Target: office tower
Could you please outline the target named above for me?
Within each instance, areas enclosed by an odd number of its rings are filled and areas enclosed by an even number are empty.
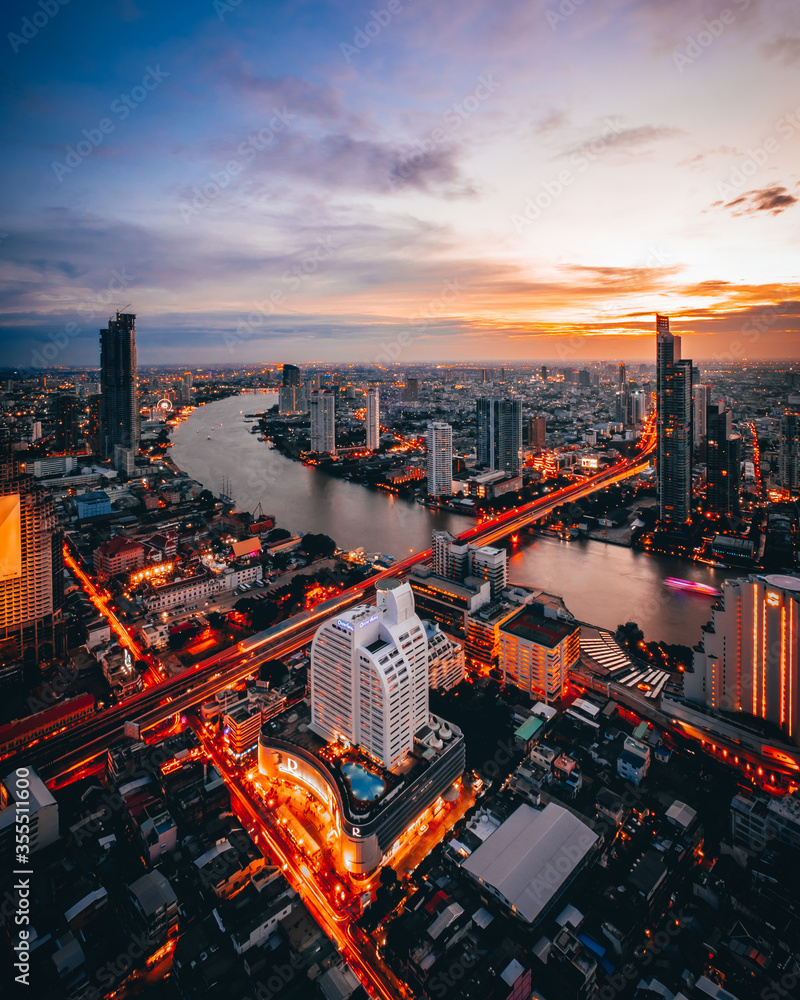
[[[781,419],[780,425],[779,454],[779,468],[778,477],[779,483],[783,488],[796,489],[800,488],[800,414],[785,414]]]
[[[336,449],[335,442],[335,397],[332,391],[326,389],[313,391],[309,398],[310,412],[311,416],[310,425],[310,451],[320,454],[325,453],[334,454]]]
[[[669,330],[669,317],[657,314],[657,460],[659,519],[667,524],[682,525],[689,519],[691,507],[692,411],[692,361],[682,359],[680,338],[672,335]]]
[[[58,529],[51,495],[35,485],[34,476],[23,474],[19,460],[8,449],[0,449],[0,659],[24,657],[34,663],[51,658],[59,652],[63,637],[60,626],[60,611],[63,588],[62,535]]]
[[[707,432],[707,412],[709,405],[709,386],[697,382],[693,387],[693,448],[700,454]]]
[[[730,515],[739,511],[740,468],[741,458],[741,436],[732,433],[732,414],[721,405],[708,407],[707,414],[706,458],[707,473],[706,509],[720,515]]]
[[[55,404],[55,446],[57,451],[66,452],[72,452],[77,451],[80,443],[79,424],[79,416],[80,412],[78,398],[71,394],[63,394],[56,397]]]
[[[579,386],[584,387],[591,387],[591,372],[587,369],[581,369],[578,373],[578,382]]]
[[[378,388],[372,387],[367,390],[366,401],[366,446],[369,451],[377,451],[380,446],[380,398]]]
[[[546,418],[543,416],[535,416],[528,419],[528,441],[529,449],[536,453],[540,453],[545,449],[546,443]]]
[[[116,319],[109,319],[108,328],[100,331],[101,396],[101,454],[104,459],[113,461],[118,470],[130,475],[139,442],[139,424],[136,388],[137,361],[136,356],[135,315],[117,312]]]
[[[480,397],[477,402],[477,454],[478,464],[494,471],[502,471],[518,476],[522,469],[522,419],[521,406],[518,400],[484,397]]]
[[[311,730],[327,742],[342,740],[361,748],[389,769],[396,767],[413,748],[414,736],[428,723],[428,647],[424,626],[415,612],[413,595],[410,584],[388,579],[377,586],[377,606],[360,606],[343,612],[321,625],[312,641],[310,675]]]
[[[620,390],[625,390],[627,387],[627,379],[626,368],[625,363],[620,363],[618,369],[618,386]]]
[[[542,380],[547,380],[548,376],[548,368],[542,364],[541,369],[541,376]]]
[[[428,493],[433,496],[450,496],[452,492],[452,429],[449,424],[442,422],[433,422],[428,425],[427,436],[427,485]]]
[[[31,439],[34,443],[42,438],[42,430],[40,421],[34,421],[31,425]]]
[[[800,745],[800,577],[785,575],[752,576],[724,582],[721,598],[712,606],[712,622],[703,628],[702,638],[694,653],[693,673],[684,675],[685,697],[710,707],[734,713],[741,712],[769,721],[780,728],[789,741]]]
[[[300,368],[291,364],[284,364],[282,371],[282,386],[298,386],[300,383]]]
[[[481,372],[481,381],[484,385],[489,381],[487,369],[482,367]]]

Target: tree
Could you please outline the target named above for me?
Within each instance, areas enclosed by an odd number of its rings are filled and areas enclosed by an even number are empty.
[[[321,534],[309,533],[304,536],[299,546],[300,550],[312,558],[323,557],[329,557],[333,555],[336,549],[336,544],[334,540],[325,534]]]
[[[265,542],[268,544],[275,542],[282,541],[291,538],[291,534],[286,528],[274,528],[266,534]]]

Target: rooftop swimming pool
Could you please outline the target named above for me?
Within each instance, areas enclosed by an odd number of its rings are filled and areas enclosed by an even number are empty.
[[[385,790],[386,784],[381,777],[360,764],[352,762],[342,765],[341,772],[347,780],[356,799],[365,802],[373,801],[381,796]]]

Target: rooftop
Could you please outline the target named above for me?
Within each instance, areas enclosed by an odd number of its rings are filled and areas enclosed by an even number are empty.
[[[598,838],[588,826],[563,807],[550,802],[542,811],[523,804],[464,862],[463,868],[480,882],[487,884],[507,900],[512,909],[529,923],[535,922],[561,890],[592,849]]]
[[[533,643],[552,649],[559,645],[567,636],[579,630],[579,626],[540,614],[530,606],[525,606],[501,627],[502,632]]]

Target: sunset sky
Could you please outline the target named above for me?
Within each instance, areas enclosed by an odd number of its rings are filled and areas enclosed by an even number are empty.
[[[26,366],[46,344],[57,344],[55,365],[97,364],[99,328],[117,307],[136,313],[140,364],[280,361],[653,359],[655,311],[669,313],[687,355],[701,360],[799,356],[800,351],[800,4],[795,0],[519,0],[374,0],[373,4],[187,0],[12,0],[3,7],[4,175],[0,229],[2,359]]]

